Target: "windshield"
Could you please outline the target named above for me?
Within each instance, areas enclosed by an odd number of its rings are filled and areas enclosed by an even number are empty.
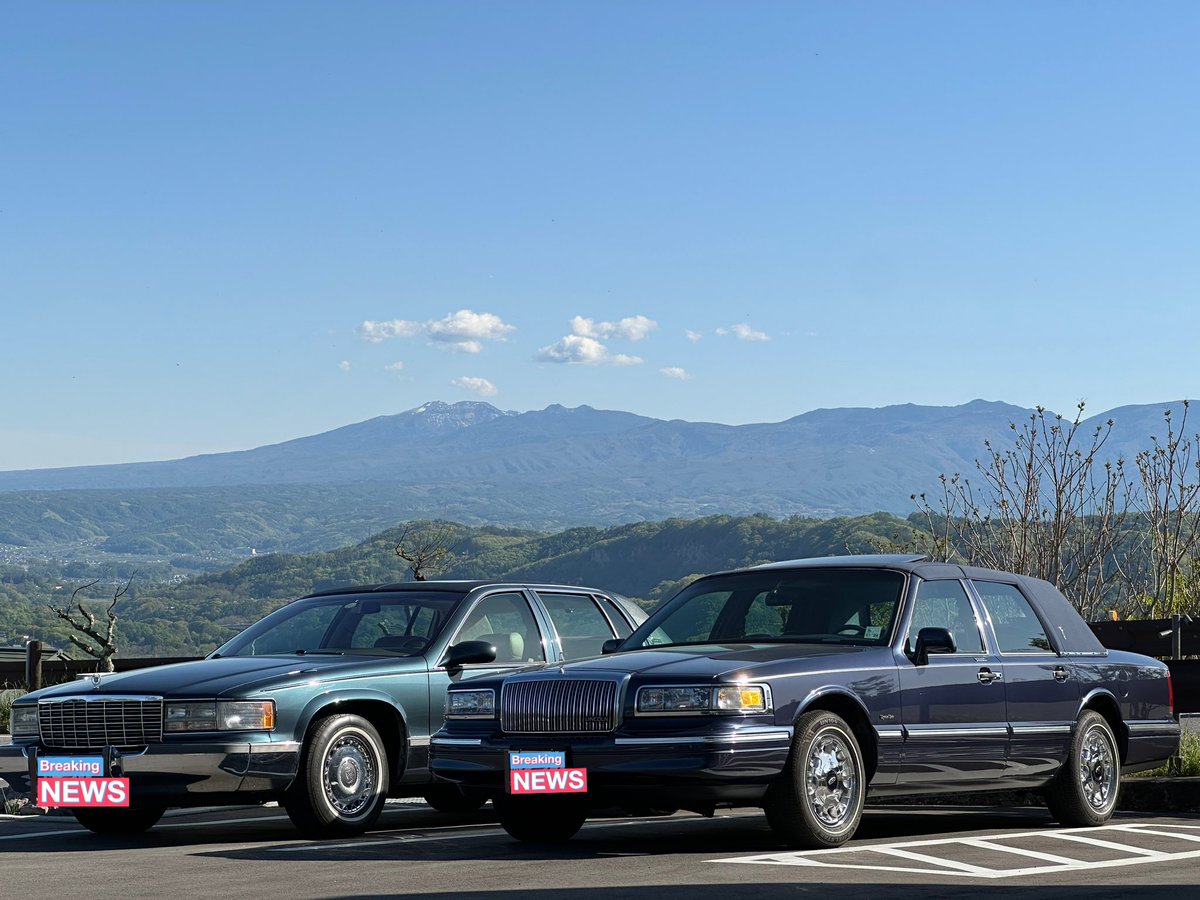
[[[622,649],[716,642],[780,642],[885,645],[891,640],[906,578],[899,572],[876,569],[843,569],[815,568],[792,570],[750,570],[702,579],[687,587],[657,611],[624,644]]]
[[[236,636],[216,651],[215,656],[245,656],[307,654],[414,656],[423,653],[437,637],[465,594],[441,592],[406,592],[386,595],[342,595],[298,600],[272,613]]]

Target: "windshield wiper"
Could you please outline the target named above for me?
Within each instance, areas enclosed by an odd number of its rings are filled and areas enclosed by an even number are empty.
[[[293,651],[295,655],[344,655],[344,651],[339,650],[319,649],[298,649]]]

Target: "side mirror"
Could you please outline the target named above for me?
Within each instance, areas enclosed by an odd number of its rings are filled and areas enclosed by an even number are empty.
[[[624,642],[624,639],[620,638],[613,638],[607,640],[602,644],[601,651],[602,654],[610,654],[618,651]]]
[[[955,653],[957,649],[955,638],[949,629],[937,627],[926,627],[919,630],[913,656],[913,660],[916,665],[927,665],[930,653]]]
[[[449,647],[438,666],[450,670],[460,669],[469,664],[486,663],[494,662],[497,657],[497,648],[492,644],[486,641],[474,640],[468,640]]]

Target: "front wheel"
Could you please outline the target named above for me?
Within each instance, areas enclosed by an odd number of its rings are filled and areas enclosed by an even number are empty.
[[[1077,721],[1067,760],[1046,790],[1045,799],[1051,813],[1063,826],[1090,827],[1101,825],[1111,817],[1116,807],[1120,783],[1120,756],[1113,733],[1106,719],[1094,710],[1085,710]]]
[[[770,790],[765,808],[769,825],[791,847],[807,849],[831,848],[841,845],[854,834],[860,821],[865,800],[865,772],[858,742],[846,721],[834,713],[818,710],[804,714],[796,724],[791,754],[778,782]]]
[[[76,808],[71,811],[79,824],[99,835],[112,836],[133,835],[143,833],[155,825],[166,811],[164,807],[137,807],[135,808]]]
[[[510,836],[521,842],[549,844],[565,843],[578,832],[585,820],[587,811],[585,806],[572,798],[558,797],[514,797],[506,795],[494,801],[501,825]]]
[[[297,778],[284,801],[285,808],[293,823],[305,834],[318,838],[339,837],[360,834],[375,823],[382,811],[389,787],[389,767],[383,742],[376,728],[367,719],[351,714],[329,716],[317,723],[306,739]]]

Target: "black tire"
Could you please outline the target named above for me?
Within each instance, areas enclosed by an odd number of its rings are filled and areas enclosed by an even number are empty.
[[[513,797],[507,795],[494,801],[501,825],[510,836],[519,841],[542,844],[559,844],[567,842],[578,832],[586,819],[587,808],[572,797]]]
[[[861,819],[866,794],[865,771],[860,748],[852,730],[843,718],[833,713],[819,710],[804,714],[796,723],[792,748],[784,771],[768,793],[765,809],[770,826],[789,847],[811,849],[838,847],[855,833]]]
[[[389,766],[384,744],[376,728],[365,718],[350,713],[321,719],[313,726],[304,743],[297,778],[284,800],[284,806],[293,823],[308,837],[333,838],[360,834],[373,825],[382,811],[389,789]]]
[[[1085,710],[1077,719],[1067,759],[1045,792],[1046,803],[1051,813],[1061,824],[1072,827],[1095,827],[1107,822],[1116,808],[1120,785],[1120,761],[1119,750],[1111,728],[1103,716],[1092,710]]]
[[[131,808],[80,808],[72,809],[73,815],[82,826],[99,835],[116,836],[141,834],[153,827],[160,819],[165,811],[165,807],[135,807]]]
[[[486,803],[486,797],[467,796],[455,785],[443,784],[428,786],[423,796],[426,803],[438,812],[464,814],[476,811]]]

